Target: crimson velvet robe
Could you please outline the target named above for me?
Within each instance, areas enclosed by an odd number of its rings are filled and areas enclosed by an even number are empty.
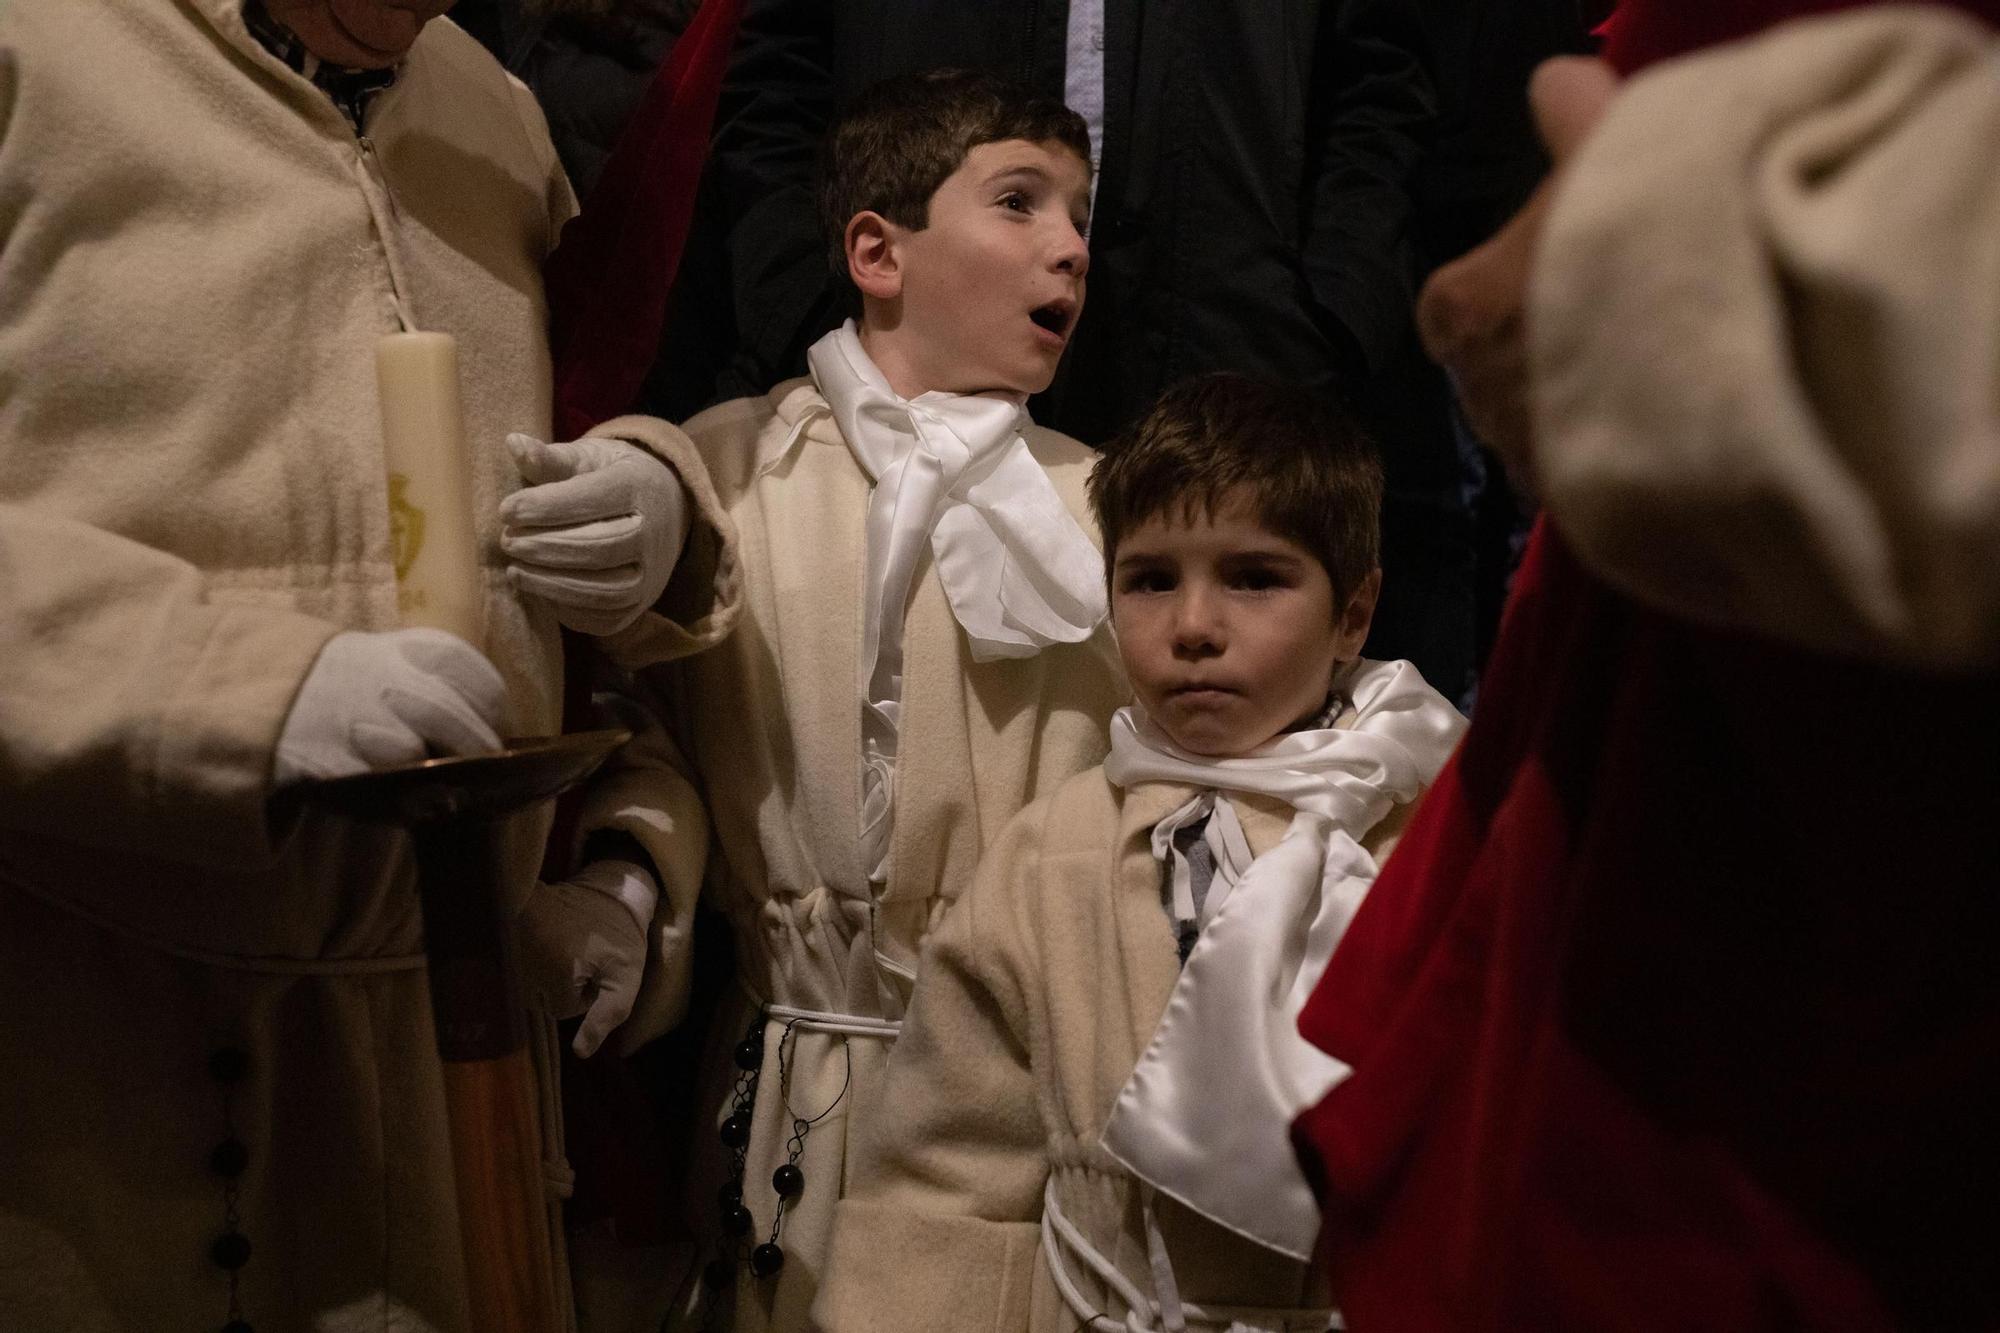
[[[1355,1066],[1355,1074],[1294,1127],[1327,1214],[1322,1242],[1350,1328],[1362,1331],[2000,1328],[2000,853],[2000,679],[1939,677],[1806,653],[1646,611],[1592,578],[1545,523],[1532,541],[1481,695],[1479,716],[1357,918],[1300,1022],[1308,1038]],[[1646,0],[1622,7],[1606,30],[1606,55],[1623,71],[1832,5],[1763,0]],[[2000,6],[1961,5],[1993,23]]]

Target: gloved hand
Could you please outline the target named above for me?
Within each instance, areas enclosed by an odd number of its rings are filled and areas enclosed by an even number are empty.
[[[310,668],[282,728],[275,752],[273,782],[278,786],[309,778],[332,778],[413,762],[432,756],[483,753],[501,748],[498,732],[506,699],[505,683],[493,665],[474,648],[444,630],[411,628],[384,632],[340,632],[327,641]]]
[[[593,635],[609,635],[633,623],[663,593],[688,532],[687,495],[673,469],[643,449],[623,441],[586,437],[572,442],[548,444],[517,432],[506,437],[508,447],[528,485],[503,501],[501,542],[515,586],[550,601],[563,625]]]
[[[604,859],[588,863],[571,880],[537,885],[519,919],[524,974],[531,991],[555,1019],[585,1015],[572,1047],[579,1057],[590,1057],[609,1034],[631,1014],[647,957],[647,932],[657,899],[658,889],[649,871],[626,860]]]

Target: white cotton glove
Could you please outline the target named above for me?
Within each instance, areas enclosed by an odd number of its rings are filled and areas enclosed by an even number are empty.
[[[589,863],[568,881],[538,884],[519,918],[524,974],[543,1007],[556,1019],[585,1015],[572,1046],[578,1056],[588,1058],[632,1012],[647,957],[647,932],[657,900],[658,889],[649,871],[626,860],[604,859]]]
[[[463,640],[436,628],[413,628],[383,632],[341,632],[327,641],[306,675],[280,733],[274,758],[273,783],[278,787],[300,780],[334,778],[418,761],[430,756],[484,753],[501,748],[498,732],[507,695],[503,680],[492,664]]]
[[[624,441],[587,437],[572,442],[548,444],[518,432],[507,437],[507,445],[528,485],[503,502],[501,543],[516,587],[550,601],[563,625],[592,635],[610,635],[630,625],[661,596],[678,558],[688,530],[688,503],[683,485],[670,467],[647,451]]]

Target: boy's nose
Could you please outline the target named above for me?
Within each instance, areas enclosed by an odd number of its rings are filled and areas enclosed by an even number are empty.
[[[1061,233],[1058,238],[1051,265],[1054,270],[1078,278],[1084,277],[1087,273],[1090,261],[1088,245],[1083,233],[1065,216],[1060,223]]]
[[[1206,591],[1198,588],[1186,590],[1176,601],[1173,627],[1176,656],[1202,657],[1215,655],[1221,651],[1225,639],[1216,599]]]

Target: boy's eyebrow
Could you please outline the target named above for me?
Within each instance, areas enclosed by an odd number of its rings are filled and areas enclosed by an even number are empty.
[[[1000,169],[991,175],[988,180],[989,186],[998,184],[1012,177],[1028,177],[1039,183],[1047,183],[1052,179],[1049,173],[1042,167],[1025,163]]]
[[[1247,548],[1226,552],[1217,558],[1221,561],[1237,561],[1254,560],[1270,562],[1303,563],[1303,558],[1299,554],[1281,548],[1252,546]]]

